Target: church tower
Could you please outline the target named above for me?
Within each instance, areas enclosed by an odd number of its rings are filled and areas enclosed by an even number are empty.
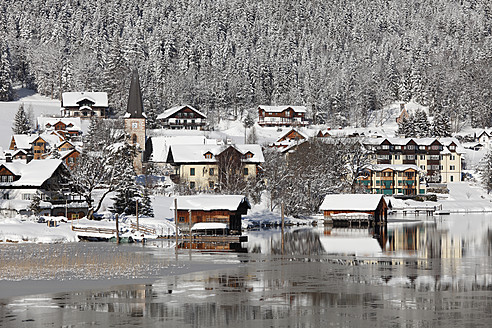
[[[125,131],[130,137],[130,143],[137,146],[138,154],[134,160],[134,166],[137,174],[141,174],[143,170],[142,169],[143,164],[142,163],[143,154],[145,150],[146,136],[146,116],[143,111],[143,104],[137,69],[133,70],[127,106],[127,111],[124,117],[125,127]]]

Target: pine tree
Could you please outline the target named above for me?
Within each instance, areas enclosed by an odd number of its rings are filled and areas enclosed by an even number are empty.
[[[491,193],[489,192],[492,191],[492,152],[488,151],[486,155],[483,158],[478,168],[478,172],[480,173],[481,177],[480,179],[482,184],[487,191],[487,193]]]
[[[24,109],[24,105],[25,104],[21,103],[15,116],[12,128],[13,133],[16,134],[29,134],[31,131],[31,127],[25,112]]]

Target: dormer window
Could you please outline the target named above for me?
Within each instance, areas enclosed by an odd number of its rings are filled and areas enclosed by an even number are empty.
[[[454,145],[450,145],[449,148],[449,150],[454,151],[456,148],[456,146]]]
[[[46,124],[46,128],[49,128],[47,129],[51,128],[51,124],[47,123],[49,124]]]
[[[245,154],[245,158],[248,159],[253,157],[253,154],[250,152],[249,152]]]
[[[204,155],[206,159],[212,159],[212,153],[208,152],[206,153],[204,154],[206,155]]]

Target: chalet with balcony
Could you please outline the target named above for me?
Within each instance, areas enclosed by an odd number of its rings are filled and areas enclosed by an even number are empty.
[[[207,116],[203,113],[192,107],[193,106],[185,105],[183,106],[179,106],[168,109],[161,114],[157,116],[157,121],[160,122],[161,126],[166,129],[177,129],[198,130],[202,130],[205,128]]]
[[[189,231],[193,234],[234,235],[242,235],[242,226],[241,222],[242,216],[247,214],[247,210],[252,209],[247,198],[240,195],[195,195],[193,196],[181,196],[176,198],[177,208],[178,228],[183,231]],[[175,206],[173,201],[171,210],[175,211]]]
[[[358,183],[368,191],[373,194],[396,195],[411,195],[426,194],[426,185],[423,178],[423,174],[416,165],[406,164],[375,164],[377,165],[372,165],[365,169],[363,174],[358,178]]]
[[[41,215],[54,215],[55,208],[62,207],[62,214],[76,215],[81,217],[87,214],[87,207],[79,203],[76,207],[72,198],[66,195],[70,187],[66,177],[68,173],[66,168],[59,159],[48,159],[41,161],[17,160],[13,160],[7,156],[5,161],[0,161],[0,214],[7,216],[14,216],[18,214],[30,215],[29,207],[33,199],[37,196],[41,199]],[[67,208],[78,209],[76,213]]]
[[[446,138],[368,138],[364,140],[364,144],[367,149],[373,152],[373,164],[379,164],[416,165],[421,171],[425,172],[427,182],[451,182],[460,181],[461,171],[461,156],[462,152],[455,150],[462,149],[457,140],[455,139],[446,143],[446,145],[443,143]],[[454,162],[449,164],[449,169],[452,168],[453,174],[452,181],[448,173],[443,173],[444,166],[442,161],[448,158]],[[448,146],[454,150],[451,151]]]
[[[80,118],[62,118],[42,117],[38,117],[37,122],[37,130],[41,132],[55,134],[62,137],[67,140],[78,140],[82,134],[81,123]]]
[[[106,117],[108,110],[108,97],[106,92],[66,92],[62,93],[61,112],[62,116],[67,117],[78,117],[82,119],[89,119],[95,117]]]
[[[309,123],[305,116],[307,111],[305,106],[269,106],[261,105],[258,107],[258,111],[259,119],[258,124],[263,127],[280,127],[301,126],[299,127],[307,126]]]

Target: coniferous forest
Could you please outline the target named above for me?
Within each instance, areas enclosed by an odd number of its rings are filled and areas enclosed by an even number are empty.
[[[0,2],[0,100],[12,100],[11,85],[16,83],[35,88],[39,93],[57,98],[65,91],[107,91],[115,115],[125,110],[131,68],[138,68],[147,110],[151,119],[168,107],[188,103],[205,112],[213,124],[226,116],[239,114],[260,104],[295,104],[308,106],[314,119],[331,124],[365,126],[372,117],[375,111],[392,102],[413,100],[429,107],[431,116],[439,113],[456,120],[469,122],[475,127],[491,126],[492,116],[492,2],[488,0],[295,0],[220,0],[214,1],[192,0],[175,1],[167,0],[18,0]]]

